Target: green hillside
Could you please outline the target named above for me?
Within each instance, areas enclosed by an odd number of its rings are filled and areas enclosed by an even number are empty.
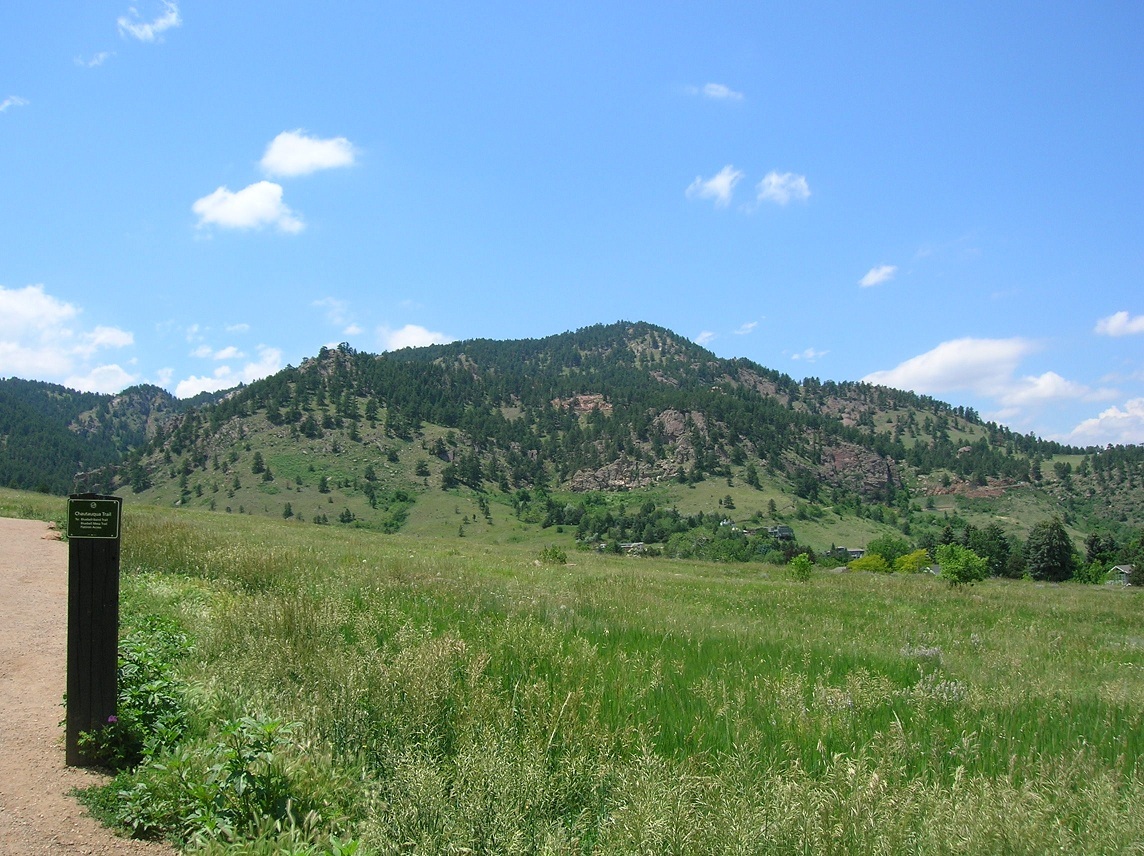
[[[621,321],[534,340],[474,340],[375,355],[340,346],[248,386],[179,407],[160,400],[127,432],[115,402],[89,403],[88,415],[47,420],[71,442],[110,435],[103,467],[86,467],[85,488],[133,493],[148,502],[286,519],[298,523],[469,537],[500,544],[507,539],[539,539],[604,549],[640,541],[660,552],[741,560],[800,549],[819,557],[835,548],[861,548],[879,536],[892,534],[924,548],[955,538],[967,544],[982,530],[1007,540],[993,562],[995,573],[1021,574],[1020,547],[1037,524],[1059,519],[1077,545],[1099,540],[1077,560],[1126,561],[1134,555],[1144,508],[1144,448],[1080,449],[1047,442],[980,419],[973,410],[870,384],[795,379],[745,360],[725,360],[661,327]],[[778,525],[792,527],[796,539],[767,539],[763,534]]]

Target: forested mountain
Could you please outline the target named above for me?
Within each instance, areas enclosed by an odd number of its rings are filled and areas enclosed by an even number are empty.
[[[795,379],[744,359],[723,359],[668,330],[645,323],[619,322],[527,341],[472,340],[375,355],[340,346],[255,383],[192,404],[176,402],[159,389],[138,387],[119,396],[91,396],[22,381],[5,381],[0,389],[0,434],[6,447],[2,484],[65,491],[75,471],[90,470],[86,487],[110,491],[128,489],[160,501],[293,512],[277,493],[315,488],[332,503],[337,494],[344,517],[371,514],[380,528],[397,528],[420,491],[465,489],[491,498],[642,491],[723,481],[760,490],[769,485],[788,493],[805,514],[835,513],[864,517],[909,531],[943,495],[981,504],[1022,491],[1082,532],[1116,532],[1139,525],[1144,509],[1144,447],[1074,448],[1024,435],[933,398],[861,383]],[[543,523],[563,520],[554,505],[538,515]]]
[[[142,447],[159,426],[183,407],[165,391],[155,386],[135,386],[116,396],[78,392],[58,385],[10,378],[0,381],[0,486],[54,493],[66,493],[83,486],[83,472],[117,465],[130,450]]]

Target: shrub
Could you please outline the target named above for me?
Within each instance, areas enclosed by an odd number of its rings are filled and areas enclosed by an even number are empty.
[[[848,563],[847,567],[851,570],[856,571],[864,571],[882,573],[891,573],[892,569],[890,565],[882,555],[876,553],[872,553],[863,556]]]
[[[936,559],[941,568],[941,575],[954,587],[983,580],[988,576],[988,561],[969,549],[956,544],[944,544],[936,548]]]
[[[562,549],[553,545],[548,545],[541,550],[539,556],[541,561],[546,564],[567,564],[567,553]]]
[[[791,575],[795,580],[802,581],[810,580],[812,564],[807,554],[803,553],[792,558],[788,564],[788,567]]]
[[[924,571],[932,564],[928,552],[923,549],[919,549],[898,557],[893,564],[893,568],[895,572],[909,573],[920,573]]]

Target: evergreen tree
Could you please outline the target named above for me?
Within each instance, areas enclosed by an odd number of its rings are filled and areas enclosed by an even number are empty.
[[[1025,546],[1024,555],[1027,571],[1035,580],[1061,581],[1069,579],[1073,576],[1078,563],[1077,552],[1059,516],[1034,525]]]

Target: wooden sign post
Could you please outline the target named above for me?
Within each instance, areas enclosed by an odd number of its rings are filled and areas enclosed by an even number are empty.
[[[69,496],[67,518],[69,546],[66,733],[66,763],[70,766],[86,766],[93,762],[79,747],[80,732],[98,730],[112,720],[116,712],[117,680],[121,497],[90,494]]]

